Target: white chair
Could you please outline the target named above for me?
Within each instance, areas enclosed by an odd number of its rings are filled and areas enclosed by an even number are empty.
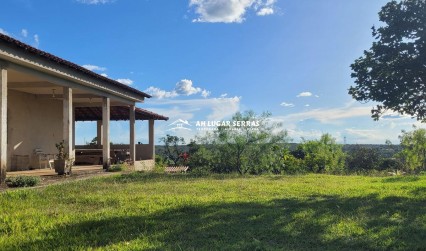
[[[47,154],[43,152],[40,148],[36,148],[35,150],[34,148],[33,154],[35,158],[35,165],[38,165],[39,169],[41,169],[43,164],[44,166],[44,168],[50,167],[48,168],[52,169],[53,163],[53,159],[54,159],[52,154]]]

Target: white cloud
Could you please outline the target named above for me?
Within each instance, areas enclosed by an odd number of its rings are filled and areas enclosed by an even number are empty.
[[[274,9],[270,7],[266,7],[261,9],[256,13],[258,16],[263,16],[270,15],[274,14]]]
[[[180,95],[183,95],[188,96],[200,93],[201,97],[207,98],[211,93],[211,92],[205,89],[203,89],[199,87],[194,87],[193,84],[192,80],[184,79],[183,79],[176,83],[175,88],[171,91],[162,90],[162,89],[155,87],[151,86],[147,89],[144,91],[155,97],[160,99],[165,98],[171,98],[176,97]]]
[[[219,98],[197,99],[192,99],[178,100],[174,99],[162,100],[150,100],[150,105],[160,105],[178,107],[183,111],[192,110],[196,107],[199,109],[208,109],[212,111],[207,117],[208,120],[220,120],[231,116],[240,110],[240,105],[241,97],[235,96],[228,98]]]
[[[224,98],[229,95],[226,93],[220,95],[221,98]]]
[[[296,97],[310,97],[314,95],[310,92],[303,92],[299,93]]]
[[[348,128],[346,129],[345,130],[345,135],[348,135],[352,142],[350,143],[357,143],[378,142],[382,142],[384,143],[386,139],[390,136],[388,131],[384,134],[378,130],[372,129],[358,129]]]
[[[40,35],[36,34],[32,37],[34,37],[34,47],[38,48],[36,47],[38,47],[40,43],[39,36]]]
[[[106,77],[107,77],[109,76],[105,73],[101,73],[100,75]]]
[[[26,29],[22,29],[21,32],[21,34],[25,39],[28,35],[28,30]]]
[[[210,96],[211,92],[204,89],[201,93],[201,96],[205,98],[208,98],[206,97]]]
[[[179,119],[186,120],[192,125],[191,130],[180,130],[173,133],[180,137],[184,137],[187,142],[192,139],[197,135],[202,135],[207,132],[196,130],[195,125],[196,121],[203,120],[215,121],[228,119],[237,112],[240,111],[240,107],[241,97],[235,96],[236,97],[222,98],[214,98],[182,99],[155,99],[149,100],[150,107],[144,107],[144,108],[169,117],[169,122],[162,122],[156,123],[156,137],[161,137],[170,132],[169,124]]]
[[[0,33],[5,35],[9,36],[9,33],[3,29],[1,27],[0,29]]]
[[[240,110],[240,105],[241,97],[233,96],[235,97],[229,98],[217,98],[209,99],[209,105],[211,106],[212,112],[212,113],[207,116],[208,121],[209,120],[221,120],[228,117],[233,115]]]
[[[274,13],[274,5],[277,0],[190,0],[189,6],[195,8],[195,13],[199,16],[192,22],[208,22],[215,23],[219,22],[226,23],[240,23],[244,21],[247,10],[252,10],[256,11],[259,16],[269,15]]]
[[[314,109],[304,112],[292,114],[285,116],[285,120],[292,121],[299,121],[308,119],[312,119],[320,122],[324,124],[334,124],[339,123],[342,119],[346,119],[356,117],[367,117],[371,116],[371,107],[358,106],[360,107],[344,106],[346,107],[332,108],[326,108]]]
[[[91,71],[106,71],[107,69],[107,68],[94,65],[89,64],[83,65],[81,66]]]
[[[294,107],[296,106],[292,103],[281,102],[283,103],[279,104],[284,107]]]
[[[84,4],[93,5],[104,4],[113,2],[116,0],[77,0],[77,2]]]
[[[170,98],[178,96],[178,95],[174,90],[170,92],[160,89],[156,87],[151,86],[145,90],[143,91],[151,95],[156,98],[161,99],[166,98]]]
[[[313,140],[318,139],[325,133],[319,130],[315,130],[313,129],[309,130],[291,129],[287,129],[288,135],[291,139],[298,141],[303,138],[303,139],[308,140]]]
[[[310,107],[310,104],[305,104],[305,107]]]
[[[202,89],[198,87],[194,87],[192,81],[187,79],[184,79],[176,83],[175,92],[181,95],[185,95],[187,96],[192,95],[198,93],[202,91]]]
[[[127,85],[131,85],[133,84],[133,80],[129,79],[116,79],[117,82]]]

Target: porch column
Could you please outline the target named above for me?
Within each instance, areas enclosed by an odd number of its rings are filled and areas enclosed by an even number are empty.
[[[103,167],[104,169],[108,169],[110,165],[110,137],[109,133],[110,113],[110,98],[104,97],[103,96],[102,109],[102,133],[103,153]]]
[[[76,124],[75,117],[75,108],[73,105],[72,110],[72,153],[75,159],[75,122]]]
[[[155,120],[151,119],[149,121],[149,146],[152,152],[151,153],[151,158],[154,159],[155,159],[155,151],[154,134],[154,121]]]
[[[72,159],[74,158],[73,153],[73,116],[72,95],[72,89],[68,87],[63,87],[63,130],[64,150],[67,155],[68,153],[68,158]]]
[[[102,131],[103,127],[102,129],[103,124],[102,126],[102,122],[103,121],[99,120],[97,122],[97,146],[100,147],[102,146],[102,139],[103,135]]]
[[[129,112],[130,130],[130,145],[129,143],[130,151],[130,160],[133,164],[136,160],[136,155],[135,136],[135,105],[130,105]]]
[[[7,96],[8,98],[7,91],[7,70],[5,66],[0,63],[0,96],[1,100],[0,101],[0,183],[4,182],[6,177],[7,163]]]

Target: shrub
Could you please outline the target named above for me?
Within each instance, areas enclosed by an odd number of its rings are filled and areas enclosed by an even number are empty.
[[[110,172],[120,172],[125,170],[125,168],[124,164],[116,164],[118,165],[113,165],[108,168],[107,171]]]
[[[156,156],[155,154],[155,163],[154,170],[152,171],[160,173],[164,173],[165,168],[167,165],[167,164],[165,160],[162,156],[157,154]]]
[[[304,153],[303,163],[307,170],[311,172],[318,173],[340,173],[343,171],[345,163],[345,155],[342,150],[342,146],[337,144],[330,134],[323,134],[319,140],[304,141],[300,146]]]
[[[399,160],[395,158],[385,158],[387,159],[383,159],[380,164],[380,169],[383,170],[394,170],[392,171],[398,170],[402,170],[404,166],[402,162]]]
[[[358,171],[378,169],[379,168],[380,160],[380,155],[377,149],[373,149],[359,146],[357,146],[348,154],[346,162],[348,170],[349,171],[351,172]]]
[[[397,157],[401,159],[404,166],[407,171],[417,171],[426,170],[426,129],[422,128],[418,129],[415,127],[413,128],[416,129],[410,132],[402,131],[402,135],[399,136],[400,140],[400,143],[402,147],[402,151],[397,154]]]
[[[30,187],[35,186],[40,183],[41,180],[40,177],[32,176],[17,176],[15,177],[10,177],[6,179],[6,184],[10,187]]]

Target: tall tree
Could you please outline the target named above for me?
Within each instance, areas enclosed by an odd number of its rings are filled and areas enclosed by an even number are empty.
[[[182,160],[182,156],[184,152],[183,146],[185,145],[185,141],[183,137],[180,137],[167,134],[165,137],[160,138],[160,141],[164,143],[164,148],[162,152],[163,154],[166,158],[168,162],[173,162],[173,165],[177,166],[180,162]]]
[[[401,145],[404,149],[396,155],[402,159],[406,167],[410,170],[414,170],[418,169],[425,170],[426,168],[426,129],[422,128],[418,129],[414,127],[414,131],[408,132],[402,130],[402,135],[399,136]]]
[[[358,101],[375,101],[381,103],[372,109],[372,116],[376,121],[387,110],[410,115],[422,121],[426,121],[426,0],[404,0],[402,1],[391,1],[384,6],[379,13],[380,21],[384,22],[384,26],[378,28],[372,27],[372,34],[376,40],[368,51],[364,51],[364,55],[355,61],[351,66],[353,71],[351,75],[355,80],[356,85],[350,87],[349,94]]]
[[[237,112],[232,118],[227,125],[220,125],[212,132],[198,139],[198,142],[205,146],[208,146],[208,151],[203,151],[204,159],[208,159],[212,167],[212,171],[219,172],[237,172],[241,174],[250,173],[260,173],[261,171],[254,169],[262,168],[262,163],[263,157],[267,156],[273,152],[276,147],[282,146],[288,142],[287,132],[281,128],[282,124],[274,122],[270,119],[271,113],[265,112],[260,115],[256,115],[254,111],[247,111],[243,113]],[[204,163],[207,161],[199,160],[198,163]],[[195,155],[200,154],[201,147]]]

